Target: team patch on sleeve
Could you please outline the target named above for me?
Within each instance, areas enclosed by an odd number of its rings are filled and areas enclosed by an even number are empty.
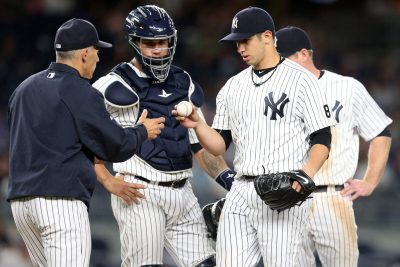
[[[133,106],[137,104],[139,99],[137,94],[136,93],[125,86],[120,82],[119,81],[115,81],[108,86],[104,92],[104,97],[107,103],[108,104],[115,107],[122,108],[127,108]]]

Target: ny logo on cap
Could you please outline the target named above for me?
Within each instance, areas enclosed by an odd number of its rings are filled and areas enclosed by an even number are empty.
[[[234,28],[238,28],[237,27],[238,20],[237,17],[234,17],[232,21],[232,29]]]

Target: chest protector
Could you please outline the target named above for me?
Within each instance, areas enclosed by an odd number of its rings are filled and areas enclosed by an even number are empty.
[[[139,99],[139,116],[146,108],[148,111],[148,118],[152,118],[165,117],[165,127],[159,136],[153,140],[146,140],[141,146],[136,154],[157,170],[166,171],[177,171],[192,168],[192,156],[189,138],[188,129],[182,126],[171,113],[175,105],[184,100],[192,102],[195,106],[199,107],[203,104],[204,98],[203,92],[199,85],[193,83],[188,73],[177,67],[172,65],[167,79],[163,83],[153,79],[142,78],[138,76],[127,63],[121,63],[114,68],[113,72],[119,75],[131,88],[137,95]]]

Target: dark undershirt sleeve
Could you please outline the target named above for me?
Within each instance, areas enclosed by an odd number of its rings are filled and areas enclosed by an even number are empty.
[[[223,130],[215,129],[222,137],[223,138],[225,143],[226,149],[227,150],[232,141],[231,131],[229,130]],[[193,143],[195,144],[191,144],[191,149],[193,153],[197,153],[198,151],[202,149],[202,147],[200,143]]]
[[[317,144],[325,145],[330,151],[331,144],[331,140],[332,136],[331,134],[330,127],[327,127],[323,128],[310,134],[310,146]]]
[[[195,144],[191,144],[191,149],[194,154],[195,154],[202,149],[202,147],[200,143],[193,143]]]
[[[376,136],[381,136],[392,137],[389,127],[386,127],[381,133]]]
[[[226,150],[228,149],[232,141],[232,137],[231,132],[230,130],[225,130],[215,129],[222,137],[224,140],[226,148]]]

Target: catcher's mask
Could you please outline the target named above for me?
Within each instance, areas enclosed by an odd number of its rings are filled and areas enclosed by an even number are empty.
[[[134,48],[135,58],[138,60],[142,67],[144,72],[149,75],[162,82],[167,78],[175,51],[177,40],[177,31],[171,18],[165,10],[154,5],[144,5],[146,6],[141,6],[131,11],[125,21],[124,30],[127,34],[130,45]],[[155,40],[168,39],[168,55],[161,57],[148,57],[143,54],[140,47],[142,39]]]

